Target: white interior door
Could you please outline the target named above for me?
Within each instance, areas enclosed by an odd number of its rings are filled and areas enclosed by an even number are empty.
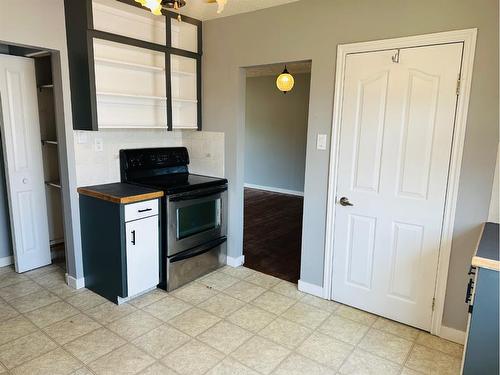
[[[7,187],[16,272],[23,272],[52,263],[51,262],[46,202],[42,159],[42,155],[34,63],[33,59],[4,55],[0,55],[0,93],[2,118],[1,129],[3,136],[6,171]]]
[[[334,232],[334,250],[332,287],[333,299],[425,330],[430,330],[441,233],[457,97],[457,82],[461,68],[462,43],[456,43],[396,50],[353,54],[346,57],[344,92],[341,125]],[[340,204],[341,197],[346,197],[352,206]]]

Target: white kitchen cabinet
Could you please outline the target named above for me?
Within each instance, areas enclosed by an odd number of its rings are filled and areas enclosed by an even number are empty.
[[[127,289],[129,298],[156,287],[159,283],[159,273],[150,271],[159,269],[159,238],[158,215],[128,222],[125,224],[126,230],[126,257],[127,279]]]

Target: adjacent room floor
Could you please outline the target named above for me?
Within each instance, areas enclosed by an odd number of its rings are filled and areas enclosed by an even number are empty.
[[[420,331],[349,307],[301,293],[294,284],[243,267],[235,268],[225,267],[172,293],[156,290],[128,303],[118,306],[85,289],[75,291],[64,284],[64,270],[55,264],[23,275],[16,274],[11,268],[0,268],[0,374],[71,374],[77,375],[132,374],[152,375],[199,374],[289,374],[458,374],[463,347]]]
[[[244,199],[244,244],[245,266],[250,268],[294,283],[298,281],[300,273],[303,202],[302,197],[271,192],[260,190],[245,188]]]

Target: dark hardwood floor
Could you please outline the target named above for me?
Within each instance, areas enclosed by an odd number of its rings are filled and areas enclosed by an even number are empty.
[[[244,244],[245,266],[258,271],[292,282],[297,283],[299,278],[300,268],[303,201],[302,197],[245,188],[244,199]]]

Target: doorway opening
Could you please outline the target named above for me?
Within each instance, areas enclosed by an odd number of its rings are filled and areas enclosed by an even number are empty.
[[[65,160],[65,148],[58,145],[65,139],[63,134],[58,134],[58,127],[64,133],[64,122],[61,123],[58,99],[54,89],[55,82],[60,90],[59,53],[55,51],[4,44],[0,44],[0,66],[3,77],[0,81],[0,168],[0,231],[2,238],[0,245],[0,268],[14,264],[16,272],[24,272],[54,263],[65,269],[65,213],[61,180],[61,160]]]
[[[246,68],[245,152],[244,230],[243,251],[247,267],[290,282],[297,283],[300,275],[303,205],[307,131],[311,67],[311,60],[250,67]],[[276,78],[284,71],[285,65],[295,82],[293,89],[285,94],[277,89]]]

